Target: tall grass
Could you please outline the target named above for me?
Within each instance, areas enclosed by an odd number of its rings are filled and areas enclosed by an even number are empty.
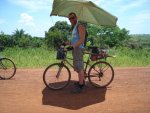
[[[30,48],[26,49],[18,48],[9,48],[5,49],[2,53],[2,55],[11,59],[15,62],[16,66],[20,68],[40,68],[45,67],[54,62],[57,62],[55,58],[56,56],[56,52],[53,50],[49,50],[42,48],[36,48],[34,49]]]
[[[50,64],[57,62],[59,61],[57,60],[56,59],[56,51],[54,50],[50,50],[42,48],[34,48],[36,49],[30,48],[26,49],[18,48],[7,48],[2,52],[0,53],[1,55],[9,58],[13,60],[18,68],[45,68]],[[113,58],[108,58],[107,60],[112,66],[117,67],[149,67],[150,65],[150,49],[145,49],[133,50],[126,48],[120,48],[118,49],[111,49],[109,52],[110,55],[114,55],[117,57]]]
[[[134,50],[127,48],[121,48],[117,49],[112,49],[110,52],[110,54],[114,55],[117,57],[108,59],[108,63],[109,61],[113,66],[118,67],[149,67],[150,65],[150,49],[147,48],[143,49],[134,49]]]

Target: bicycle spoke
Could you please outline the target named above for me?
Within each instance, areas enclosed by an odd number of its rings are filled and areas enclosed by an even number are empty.
[[[62,68],[63,67],[60,67],[56,75],[57,80],[60,75]]]
[[[43,80],[45,84],[48,88],[56,90],[61,89],[67,86],[70,80],[70,76],[71,77],[69,69],[65,66],[63,65],[58,64],[60,63],[57,63],[53,64],[47,67],[45,71],[44,72],[43,76]]]
[[[91,76],[91,74],[88,76],[93,77],[98,77],[99,74],[92,74]]]
[[[7,58],[3,58],[1,59],[0,60],[0,77],[3,79],[8,79],[12,78],[15,74],[16,70],[15,64],[13,63],[14,62]]]
[[[94,64],[93,65],[90,69],[88,75],[89,73],[89,80],[91,83],[93,85],[97,87],[104,87],[108,85],[112,82],[114,75],[114,73],[113,69],[110,64],[109,64],[105,62],[98,62]]]
[[[107,71],[110,67],[107,65],[105,65],[102,70],[103,70],[103,72]],[[106,68],[106,69],[105,70],[105,68]]]

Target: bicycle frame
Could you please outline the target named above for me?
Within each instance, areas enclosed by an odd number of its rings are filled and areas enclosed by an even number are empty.
[[[61,60],[60,65],[61,65],[59,70],[56,76],[57,77],[59,77],[62,67],[67,63],[68,64],[74,69],[74,66],[67,60],[69,59],[70,60],[74,60],[71,58],[67,57],[67,51],[63,48],[65,47],[62,48],[64,53],[65,53],[65,57],[62,59]],[[90,59],[90,55],[100,55],[98,54],[93,53],[86,51],[84,51],[84,55],[87,54],[89,55],[87,61],[82,62],[85,64],[84,68],[83,72],[84,70],[85,78],[89,76],[87,74],[89,73],[87,72],[88,64],[91,68],[90,61],[91,63]],[[105,53],[104,49],[103,51],[101,50],[103,52],[96,61],[95,59],[95,62],[97,62],[103,59],[106,61],[107,57],[113,57],[106,54]],[[94,70],[96,71],[95,68]]]
[[[84,52],[84,54],[89,54],[87,61],[82,62],[85,64],[84,69],[85,78],[89,76],[87,76],[87,71],[88,65],[91,66],[90,63],[90,54],[92,54],[88,52]],[[74,60],[72,58],[66,57],[64,59],[62,59],[60,63],[61,67],[63,67],[63,65],[68,64],[70,65],[68,66],[71,66],[74,70],[74,68],[73,64],[68,61],[68,58],[70,60]],[[59,72],[62,70],[60,68],[57,74],[57,76],[59,76]],[[67,51],[65,51],[66,56],[67,56]]]

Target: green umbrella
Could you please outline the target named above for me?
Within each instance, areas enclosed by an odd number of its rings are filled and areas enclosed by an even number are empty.
[[[71,11],[72,12],[76,13],[77,16],[80,21],[82,21],[93,24],[97,25],[108,26],[116,26],[117,18],[103,9],[94,4],[93,2],[85,0],[54,0],[53,5],[52,11],[50,15],[53,16],[51,15],[59,16],[68,17],[68,15]]]

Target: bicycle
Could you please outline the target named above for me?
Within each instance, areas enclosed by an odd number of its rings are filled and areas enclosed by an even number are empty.
[[[15,64],[11,59],[7,58],[3,57],[5,58],[0,58],[0,79],[10,79],[15,75],[16,71],[16,65]]]
[[[112,66],[107,62],[105,61],[108,56],[109,57],[113,57],[107,54],[106,51],[101,50],[101,52],[99,53],[93,53],[93,51],[95,47],[88,48],[92,50],[92,52],[84,52],[85,54],[89,54],[87,61],[83,62],[85,63],[84,71],[85,75],[85,79],[88,78],[89,82],[94,86],[100,88],[106,87],[107,86],[113,81],[114,77],[114,70]],[[48,66],[45,70],[43,74],[43,81],[47,88],[54,90],[57,90],[65,88],[69,83],[71,79],[71,72],[69,68],[66,64],[71,65],[69,66],[73,68],[73,65],[67,60],[74,60],[72,59],[67,57],[67,52],[64,48],[62,45],[61,47],[57,52],[57,59],[61,60],[60,61],[60,63],[55,63]],[[96,61],[92,64],[90,64],[91,61]],[[102,59],[105,59],[104,61],[100,60]],[[88,68],[89,65],[89,70]]]

